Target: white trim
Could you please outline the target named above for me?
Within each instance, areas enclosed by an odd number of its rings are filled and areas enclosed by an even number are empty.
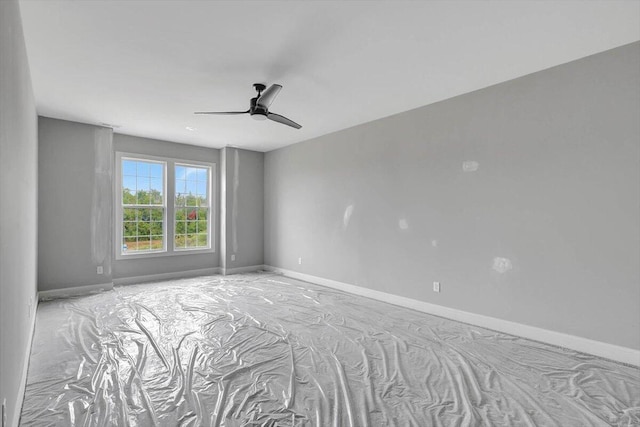
[[[114,279],[113,282],[116,285],[127,285],[148,282],[161,281],[202,276],[208,276],[222,273],[220,267],[210,268],[175,272],[155,274],[122,278]]]
[[[226,245],[227,240],[226,233],[226,188],[227,186],[226,181],[226,153],[227,149],[225,147],[220,150],[220,182],[219,186],[220,190],[219,206],[220,212],[220,217],[219,230],[220,235],[219,242],[220,242],[219,249],[219,263],[223,272],[227,265],[226,252],[227,254]]]
[[[112,282],[107,283],[72,287],[42,291],[38,292],[38,298],[40,301],[77,296],[81,296],[111,290],[114,286]]]
[[[640,366],[640,350],[629,348],[581,337],[496,318],[473,313],[421,301],[388,293],[289,270],[265,265],[263,269],[283,274],[289,277],[336,289],[358,295],[409,308],[419,311],[513,335],[562,347],[631,365]]]
[[[29,364],[30,356],[32,347],[33,337],[35,332],[36,316],[38,305],[38,292],[33,298],[34,300],[32,304],[34,308],[31,313],[30,324],[30,332],[25,352],[21,377],[18,391],[18,395],[15,408],[14,407],[13,422],[9,425],[18,426],[20,420],[26,387]]]
[[[242,274],[242,273],[255,272],[260,270],[264,268],[264,265],[251,265],[253,266],[248,266],[232,268],[222,268],[221,274],[223,275]]]

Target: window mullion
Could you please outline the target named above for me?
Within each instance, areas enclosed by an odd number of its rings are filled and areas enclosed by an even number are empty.
[[[167,161],[166,184],[166,190],[165,204],[166,218],[165,222],[167,251],[173,253],[175,249],[174,244],[175,246],[175,162],[171,161]]]

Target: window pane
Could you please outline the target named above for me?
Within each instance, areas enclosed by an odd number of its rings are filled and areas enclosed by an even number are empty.
[[[137,229],[138,237],[142,237],[143,236],[148,237],[150,234],[150,227],[149,222],[138,221],[137,225]]]
[[[175,169],[176,179],[178,179],[182,180],[186,179],[186,167],[182,166],[176,165]]]
[[[124,204],[136,204],[137,198],[136,200],[135,191],[130,191],[127,189],[123,189],[123,193],[122,202]],[[127,209],[124,209],[125,213],[126,213]]]
[[[197,182],[194,180],[190,180],[186,181],[186,193],[190,195],[196,195],[197,193]]]
[[[125,253],[129,253],[137,250],[137,238],[135,237],[125,237],[123,240],[122,252]]]
[[[150,236],[139,236],[138,238],[137,247],[137,251],[149,251],[151,248],[151,240]]]
[[[186,193],[186,182],[188,181],[181,179],[176,179],[175,189],[176,193]]]
[[[189,221],[197,220],[198,218],[198,213],[196,208],[191,208],[186,210],[186,220],[191,220]]]
[[[124,210],[123,208],[123,221],[135,221],[136,219],[136,209],[129,208],[125,208]]]
[[[163,165],[159,163],[153,163],[149,165],[150,173],[150,177],[153,178],[157,178],[162,179],[163,177]]]
[[[153,208],[149,210],[150,212],[150,220],[157,221],[163,221],[164,219],[164,209],[160,208]]]
[[[189,193],[186,195],[185,202],[186,206],[194,207],[197,206],[197,197],[191,193]]]
[[[149,227],[150,229],[150,234],[153,235],[162,235],[163,233],[163,222],[153,221],[155,222],[151,222]]]
[[[137,222],[133,221],[125,221],[123,225],[124,225],[123,232],[124,237],[133,237],[137,236]]]
[[[151,178],[150,183],[150,204],[163,204],[163,184],[162,179]]]
[[[137,191],[143,191],[148,192],[150,187],[150,180],[147,176],[142,176],[144,177],[138,176],[136,182],[137,180]]]
[[[152,191],[156,191],[161,195],[163,195],[163,184],[162,179],[158,178],[151,178],[149,182],[150,182],[150,190]]]
[[[149,204],[149,178],[145,177],[137,177],[137,204]]]
[[[126,192],[135,195],[136,191],[136,176],[124,175],[123,178],[123,182],[122,184],[123,188],[123,192]]]
[[[160,250],[164,249],[164,237],[161,235],[153,235],[155,236],[151,236],[151,250]]]
[[[135,176],[136,174],[136,162],[132,160],[124,160],[123,159],[122,164],[123,175],[130,175]]]
[[[200,233],[198,234],[197,235],[197,245],[200,247],[208,247],[208,234],[206,233]]]
[[[150,175],[149,167],[149,163],[141,161],[138,161],[136,167],[137,165],[137,170],[136,175],[139,177],[143,176],[144,177],[149,177]]]
[[[206,198],[207,192],[207,182],[198,181],[197,183],[196,190],[196,194],[203,197],[204,198]]]

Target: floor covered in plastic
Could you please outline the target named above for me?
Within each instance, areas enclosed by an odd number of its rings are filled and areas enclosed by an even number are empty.
[[[460,323],[276,275],[250,274],[229,276],[213,276],[121,287],[112,291],[84,297],[43,302],[39,305],[21,422],[21,426],[342,426],[640,426],[640,369]]]

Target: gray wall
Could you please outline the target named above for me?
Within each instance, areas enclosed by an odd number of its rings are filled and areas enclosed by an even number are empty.
[[[107,128],[48,118],[40,118],[40,128],[39,237],[39,290],[50,290],[94,284],[108,283],[114,280],[161,274],[171,274],[220,267],[233,268],[263,264],[263,197],[264,153],[230,148],[219,150],[113,133]],[[113,190],[114,156],[116,151],[215,163],[216,173],[213,198],[214,202],[214,252],[208,253],[116,260],[113,242]],[[100,264],[104,267],[104,275],[98,275],[95,268]],[[221,207],[226,210],[226,217],[221,216]],[[227,194],[221,204],[221,193]],[[237,255],[235,261],[230,260],[233,254]],[[225,224],[225,229],[220,229],[221,222]]]
[[[465,95],[267,153],[265,160],[265,260],[267,264],[441,305],[637,349],[640,349],[640,232],[639,228],[640,166],[640,43],[635,43]],[[432,293],[432,281],[442,282],[442,293]]]
[[[264,219],[263,213],[264,205],[264,153],[228,147],[221,149],[223,178],[222,183],[222,216],[221,226],[224,231],[221,238],[221,265],[226,269],[262,265],[264,261],[263,253]],[[235,260],[231,259],[235,254]]]
[[[22,399],[19,395],[26,353],[31,331],[31,320],[30,305],[34,304],[36,295],[37,229],[37,118],[30,77],[18,1],[0,1],[0,403],[6,399],[8,426],[16,425]]]
[[[73,122],[41,117],[39,123],[39,190],[38,285],[40,290],[48,290],[111,282],[111,234],[112,193],[111,188],[111,129]],[[98,276],[96,268],[99,264],[103,266],[104,274]]]
[[[212,253],[115,260],[113,239],[114,213],[113,178],[115,151],[219,163],[219,150],[112,133],[111,129],[73,122],[41,117],[39,128],[39,195],[38,285],[41,291],[96,284],[108,283],[114,280],[141,276],[178,273],[218,267],[219,259],[217,252]],[[213,193],[215,234],[213,244],[217,251],[219,235],[219,191],[216,187]],[[96,268],[99,264],[103,266],[104,274],[98,276]],[[217,175],[215,187],[220,183]]]
[[[215,226],[215,234],[212,244],[217,249],[215,253],[181,255],[162,257],[141,258],[122,260],[115,260],[114,265],[114,279],[181,272],[186,272],[192,270],[207,269],[219,266],[218,241],[220,235],[219,222],[219,192],[218,188],[220,180],[219,169],[220,150],[175,143],[126,135],[114,134],[114,147],[115,151],[158,156],[216,163],[216,174],[214,186],[215,192],[213,196],[215,217],[212,222]]]

